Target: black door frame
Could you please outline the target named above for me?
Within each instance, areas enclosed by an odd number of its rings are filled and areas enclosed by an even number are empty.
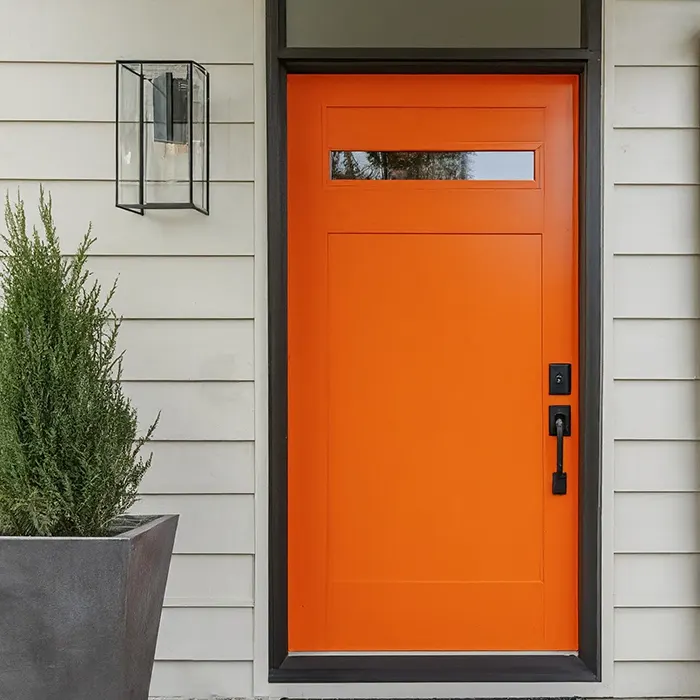
[[[600,682],[601,664],[601,535],[600,528],[602,279],[602,67],[601,62],[602,0],[582,0],[582,49],[307,49],[286,47],[286,0],[266,0],[268,224],[269,444],[269,682],[276,683],[437,682]],[[580,438],[579,541],[579,655],[387,655],[290,655],[288,650],[287,553],[287,169],[286,81],[289,73],[369,73],[576,74],[580,76],[579,220],[580,242]]]

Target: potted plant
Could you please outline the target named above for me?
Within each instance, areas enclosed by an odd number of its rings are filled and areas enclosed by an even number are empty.
[[[43,231],[28,230],[23,202],[6,200],[5,254],[0,265],[0,582],[0,698],[11,700],[147,700],[161,611],[178,516],[129,516],[125,514],[136,499],[139,484],[152,459],[139,457],[139,451],[152,436],[158,419],[139,438],[136,413],[121,387],[122,356],[116,348],[120,321],[110,309],[117,282],[106,295],[90,278],[86,259],[93,241],[89,229],[73,257],[62,256],[53,218],[51,200],[41,189],[39,210]]]

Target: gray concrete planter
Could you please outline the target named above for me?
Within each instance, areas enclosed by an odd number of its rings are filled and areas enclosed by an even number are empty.
[[[112,538],[42,538],[0,537],[0,698],[10,700],[147,700],[164,595],[178,519],[172,515],[160,517],[146,516],[125,518]]]

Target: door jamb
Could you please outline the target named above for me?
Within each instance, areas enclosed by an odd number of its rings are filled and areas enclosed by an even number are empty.
[[[286,0],[268,0],[266,9],[268,226],[269,478],[269,679],[270,683],[435,682],[599,682],[601,675],[601,490],[602,304],[602,0],[582,1],[582,49],[503,50],[477,49],[302,49],[285,47]],[[578,74],[580,78],[579,113],[579,318],[580,414],[579,565],[579,656],[532,655],[422,656],[377,656],[289,655],[287,640],[287,299],[287,233],[286,80],[289,73],[339,73]]]

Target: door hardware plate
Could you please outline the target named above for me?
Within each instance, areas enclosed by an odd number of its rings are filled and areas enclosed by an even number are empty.
[[[571,406],[566,406],[556,405],[554,406],[549,406],[549,427],[548,432],[550,436],[556,436],[556,426],[555,424],[557,416],[562,416],[564,419],[564,436],[571,436]]]

